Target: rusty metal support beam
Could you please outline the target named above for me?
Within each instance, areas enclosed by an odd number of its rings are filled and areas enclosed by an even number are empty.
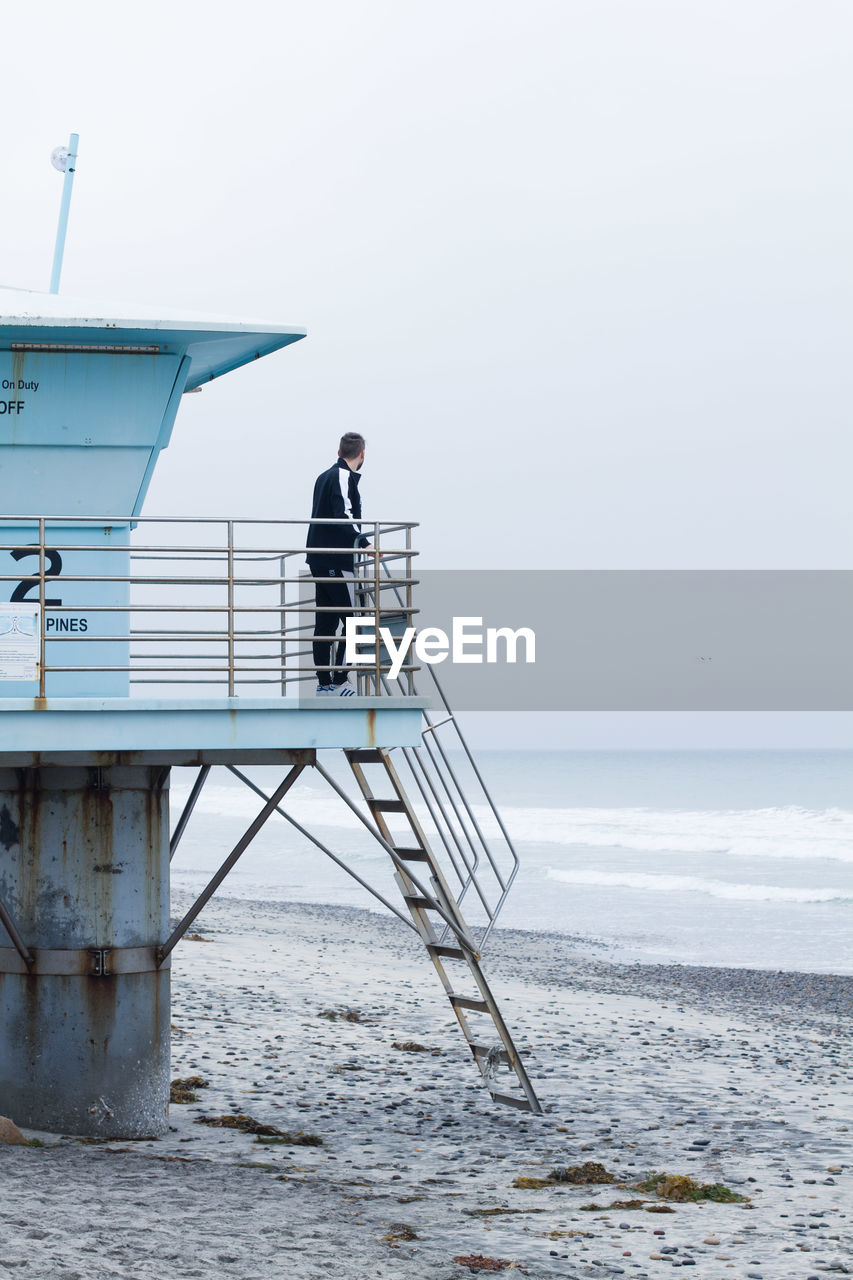
[[[418,932],[411,918],[405,915],[367,882],[342,859],[338,856],[280,806],[276,806],[276,811],[289,822],[292,826],[317,847],[350,876],[410,928]],[[260,797],[266,800],[270,799],[265,792],[235,766],[228,766],[230,772],[244,783]]]
[[[161,965],[198,915],[275,809],[306,766],[301,764],[293,766],[282,782],[267,802],[193,905],[177,926],[167,941],[157,949],[157,960]]]
[[[48,976],[102,978],[113,977],[117,975],[147,973],[170,967],[170,960],[158,966],[153,945],[140,947],[101,947],[52,949],[46,948],[35,948],[32,953],[32,964],[28,966],[14,949],[0,947],[0,974],[30,974],[37,977]]]
[[[210,772],[211,765],[203,765],[200,769],[170,842],[170,862],[174,857],[187,824],[204,785]]]
[[[0,899],[0,922],[6,930],[16,950],[26,965],[30,969],[34,962],[34,957],[24,942],[15,924],[4,903]]]
[[[158,968],[155,949],[168,934],[168,776],[162,766],[103,765],[96,757],[84,765],[0,770],[0,805],[6,818],[5,840],[14,835],[14,857],[0,860],[0,893],[32,955],[28,965],[0,928],[0,1108],[22,1127],[81,1135],[138,1138],[161,1134],[168,1128],[169,1068],[169,967]]]

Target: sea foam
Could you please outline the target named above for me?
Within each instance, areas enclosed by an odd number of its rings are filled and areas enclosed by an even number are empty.
[[[706,895],[714,898],[731,900],[802,903],[852,901],[849,893],[837,888],[786,887],[751,883],[735,883],[695,876],[659,875],[636,872],[606,872],[594,870],[549,868],[547,875],[549,879],[573,886],[619,888],[670,894]]]
[[[623,849],[660,855],[711,854],[734,858],[763,858],[805,860],[824,859],[853,864],[853,812],[841,808],[813,809],[790,805],[753,809],[661,810],[636,807],[619,808],[518,806],[501,806],[501,816],[513,840],[521,846],[536,843]],[[297,782],[282,805],[303,823],[318,827],[353,830],[359,826],[357,819],[331,791]],[[264,801],[236,781],[223,784],[207,784],[198,811],[212,817],[252,818],[260,811]],[[499,839],[500,831],[489,809],[476,804],[471,811],[487,839]],[[435,824],[421,802],[414,805],[427,835],[435,835]],[[178,812],[183,799],[183,788],[174,788],[173,801]]]

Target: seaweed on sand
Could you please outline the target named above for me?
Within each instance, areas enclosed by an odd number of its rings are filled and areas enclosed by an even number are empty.
[[[554,1169],[545,1178],[518,1176],[512,1185],[520,1189],[538,1189],[557,1184],[585,1185],[610,1183],[615,1181],[615,1175],[609,1173],[601,1163],[589,1161],[579,1166],[572,1166]]]
[[[208,1087],[208,1081],[197,1075],[184,1078],[177,1078],[171,1081],[170,1090],[170,1104],[190,1104],[198,1100],[196,1090]]]
[[[643,1209],[645,1205],[644,1201],[640,1199],[632,1199],[628,1200],[618,1200],[606,1205],[600,1205],[594,1202],[589,1204],[578,1206],[580,1211],[591,1211],[606,1212],[612,1210],[636,1210]]]
[[[273,1135],[257,1135],[255,1145],[291,1145],[316,1147],[323,1145],[323,1141],[319,1136],[301,1131],[297,1132],[287,1131],[279,1131]]]
[[[471,1271],[490,1271],[495,1272],[515,1268],[516,1264],[510,1261],[485,1257],[479,1254],[473,1255],[454,1256],[455,1263],[468,1267]]]
[[[384,1241],[392,1244],[401,1241],[413,1241],[421,1239],[415,1230],[411,1225],[403,1223],[391,1223],[387,1233],[383,1238]]]
[[[673,1175],[662,1172],[650,1171],[642,1181],[635,1186],[637,1190],[652,1192],[662,1199],[678,1202],[688,1202],[711,1201],[722,1203],[747,1203],[748,1198],[719,1183],[711,1184],[701,1184],[686,1175]]]
[[[245,1114],[198,1117],[195,1122],[213,1127],[229,1128],[253,1135],[265,1145],[280,1144],[311,1146],[323,1145],[322,1139],[315,1135],[302,1132],[294,1133],[282,1130],[272,1125],[266,1125]]]
[[[534,1214],[547,1212],[544,1208],[533,1207],[525,1208],[513,1208],[500,1206],[502,1207],[463,1209],[462,1213],[468,1216],[484,1218],[502,1215]]]
[[[413,1053],[418,1052],[430,1053],[434,1055],[438,1055],[442,1052],[440,1048],[430,1048],[412,1040],[406,1041],[394,1041],[392,1045],[393,1049],[400,1051]]]

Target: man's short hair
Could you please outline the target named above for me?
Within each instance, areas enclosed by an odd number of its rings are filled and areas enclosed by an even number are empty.
[[[347,432],[341,438],[339,448],[339,455],[346,460],[356,458],[363,452],[366,442],[363,436],[355,432]]]

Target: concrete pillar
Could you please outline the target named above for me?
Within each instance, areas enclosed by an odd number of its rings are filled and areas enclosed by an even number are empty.
[[[36,962],[28,969],[0,924],[0,1111],[22,1126],[58,1132],[109,1137],[137,1137],[162,1133],[168,1122],[170,999],[169,968],[157,969],[153,950],[168,937],[169,893],[168,771],[160,767],[46,767],[38,769],[0,769],[0,896]]]

